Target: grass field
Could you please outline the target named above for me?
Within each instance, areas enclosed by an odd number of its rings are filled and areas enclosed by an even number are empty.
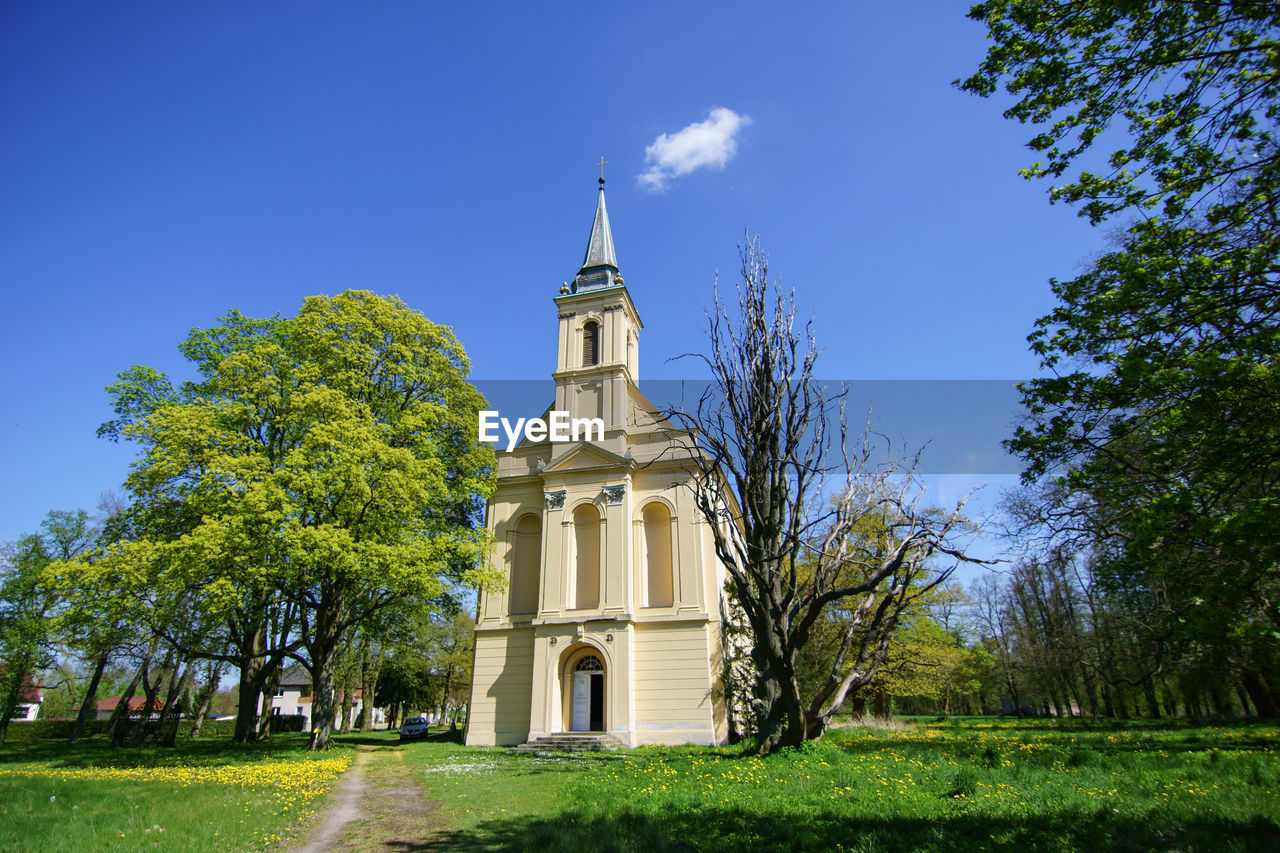
[[[644,749],[600,757],[568,758],[426,744],[420,749],[429,795],[438,802],[442,822],[451,827],[430,849],[661,851],[844,850],[849,851],[1080,850],[1280,851],[1280,735],[1275,727],[1252,724],[1205,726],[1152,723],[1103,724],[983,720],[921,725],[899,732],[859,729],[838,730],[805,750],[766,758],[743,757],[733,749]]]
[[[176,749],[152,748],[112,749],[99,737],[74,746],[48,741],[0,747],[0,851],[103,851],[128,850],[203,851],[277,849],[307,827],[334,779],[350,765],[354,749],[341,747],[319,756],[306,752],[306,735],[276,735],[268,743],[234,747],[225,740],[184,742]]]
[[[111,750],[102,744],[39,743],[0,748],[0,850],[287,850],[305,830],[336,775],[349,765],[357,745],[365,749],[366,819],[348,827],[346,850],[718,851],[791,850],[882,851],[1280,851],[1280,729],[1262,724],[1116,723],[974,719],[913,725],[900,732],[858,728],[835,731],[803,750],[765,758],[744,756],[737,748],[654,748],[578,756],[466,747],[441,740],[399,745],[391,732],[347,738],[325,757],[308,755],[302,735],[275,736],[267,744],[234,748],[224,741],[187,743],[178,750]]]

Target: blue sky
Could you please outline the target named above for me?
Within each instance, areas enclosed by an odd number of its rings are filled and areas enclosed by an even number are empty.
[[[668,357],[703,348],[702,315],[717,271],[731,283],[744,230],[761,234],[776,274],[816,322],[822,376],[849,379],[1015,379],[1036,372],[1024,336],[1051,304],[1047,278],[1070,276],[1101,246],[1101,235],[1015,173],[1033,159],[1022,145],[1030,132],[1001,118],[1001,102],[976,100],[950,85],[975,67],[984,52],[983,28],[965,18],[962,3],[530,4],[322,3],[8,3],[0,13],[0,344],[1,542],[34,528],[48,509],[89,508],[124,479],[133,451],[94,437],[111,410],[103,388],[128,364],[145,364],[184,377],[177,341],[234,307],[252,315],[295,312],[307,295],[360,287],[395,295],[456,332],[472,359],[475,378],[544,379],[554,367],[555,294],[580,265],[594,208],[598,158],[607,158],[608,202],[620,267],[645,323],[640,352],[644,378],[680,378],[694,369]],[[679,132],[702,121],[719,160],[683,174],[657,173],[646,149],[679,158]]]

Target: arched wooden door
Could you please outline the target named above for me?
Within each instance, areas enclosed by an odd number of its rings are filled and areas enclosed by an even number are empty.
[[[604,682],[605,671],[603,663],[596,654],[587,654],[577,661],[572,672],[571,717],[570,732],[604,731],[604,703],[605,699]]]

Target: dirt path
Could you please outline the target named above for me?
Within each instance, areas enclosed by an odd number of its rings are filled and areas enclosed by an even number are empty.
[[[351,768],[343,777],[330,802],[329,810],[309,835],[304,845],[293,849],[290,853],[326,853],[331,850],[361,853],[376,851],[416,851],[428,849],[428,841],[440,827],[432,805],[425,800],[409,763],[405,761],[405,748],[400,746],[375,747],[362,745]]]
[[[309,835],[305,845],[293,849],[290,853],[323,853],[334,849],[343,829],[348,823],[364,817],[365,813],[361,805],[366,789],[364,770],[372,748],[360,746],[350,769],[342,778],[333,796],[329,810]]]

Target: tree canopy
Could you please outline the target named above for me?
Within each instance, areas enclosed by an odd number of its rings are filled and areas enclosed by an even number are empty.
[[[1075,205],[1091,222],[1118,225],[1112,246],[1075,278],[1052,283],[1059,305],[1037,323],[1029,340],[1046,374],[1021,385],[1028,417],[1008,445],[1024,458],[1027,483],[1048,476],[1057,483],[1034,516],[1062,536],[1097,552],[1096,575],[1168,590],[1170,616],[1196,627],[1201,637],[1221,636],[1224,623],[1260,619],[1279,628],[1280,556],[1280,373],[1280,152],[1276,137],[1280,108],[1280,6],[1248,0],[1169,2],[995,0],[974,5],[969,15],[986,24],[991,41],[986,59],[960,87],[986,97],[1003,88],[1015,101],[1004,115],[1035,127],[1028,146],[1043,157],[1022,174],[1052,181],[1051,198]]]
[[[102,426],[102,434],[138,443],[142,451],[126,484],[141,506],[179,506],[188,510],[180,530],[144,523],[136,536],[118,543],[95,564],[100,572],[143,567],[142,582],[170,601],[182,601],[219,624],[222,649],[212,650],[240,666],[242,712],[238,734],[247,736],[258,693],[286,656],[305,648],[316,692],[314,746],[325,747],[332,722],[332,665],[344,631],[407,598],[425,602],[444,595],[451,584],[484,582],[485,537],[478,510],[491,488],[493,451],[476,440],[477,415],[485,401],[467,381],[468,359],[451,332],[398,302],[366,291],[349,291],[334,297],[309,297],[295,318],[252,319],[233,310],[216,328],[194,330],[180,347],[199,377],[178,387],[151,368],[132,366],[111,389],[118,418]]]

